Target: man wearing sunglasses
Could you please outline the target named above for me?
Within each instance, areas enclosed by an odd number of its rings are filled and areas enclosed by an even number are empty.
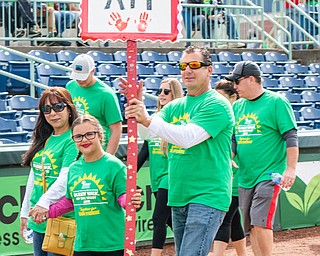
[[[241,98],[233,104],[236,124],[233,139],[233,154],[238,156],[239,164],[239,203],[243,216],[245,232],[250,231],[252,246],[255,255],[272,255],[273,235],[273,222],[280,190],[280,186],[285,189],[289,189],[293,184],[296,176],[295,171],[298,158],[298,147],[297,128],[293,111],[288,100],[276,93],[264,89],[261,83],[261,73],[258,65],[250,61],[244,61],[235,65],[233,72],[225,77],[227,80],[234,81],[236,90]],[[279,185],[276,185],[272,182],[270,173],[278,173],[282,174],[282,179]]]
[[[191,46],[183,51],[179,66],[181,71],[182,80],[188,91],[187,96],[175,100],[167,104],[162,110],[152,117],[148,115],[142,100],[142,82],[140,82],[139,99],[131,99],[126,109],[126,118],[134,117],[141,126],[147,138],[154,136],[160,137],[169,143],[168,147],[169,175],[168,205],[172,207],[172,215],[176,252],[176,256],[192,256],[196,255],[207,256],[209,252],[216,233],[229,207],[231,200],[231,138],[234,122],[234,118],[230,104],[223,96],[211,89],[210,78],[212,71],[210,52],[206,49],[195,46]],[[126,93],[127,82],[122,79],[123,92]]]
[[[122,130],[122,118],[117,97],[112,89],[100,80],[94,76],[95,72],[95,64],[93,58],[86,54],[81,54],[76,57],[71,65],[72,71],[70,76],[73,81],[68,82],[66,89],[71,93],[73,101],[77,109],[79,115],[89,114],[98,119],[105,132],[105,143],[104,147],[108,153],[115,154],[117,150],[121,136]]]

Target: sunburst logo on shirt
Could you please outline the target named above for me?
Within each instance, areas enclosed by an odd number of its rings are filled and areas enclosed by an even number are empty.
[[[261,133],[261,127],[260,122],[257,115],[253,113],[249,113],[246,115],[244,115],[238,119],[235,126],[236,132],[236,134],[241,134],[245,135],[252,134],[256,134]]]
[[[46,173],[47,174],[49,174],[52,170],[53,172],[53,174],[56,175],[60,173],[56,170],[59,167],[54,163],[57,161],[54,157],[54,155],[53,151],[49,149],[50,150],[46,150],[39,152],[36,153],[33,159],[34,165],[33,167],[40,170],[43,168]],[[42,165],[43,162],[43,167]]]
[[[107,193],[101,189],[105,186],[102,184],[100,184],[100,179],[97,179],[96,175],[93,175],[91,172],[89,175],[85,174],[84,173],[83,177],[79,177],[73,184],[70,188],[70,191],[74,191],[77,187],[77,190],[81,190],[81,188],[85,190],[88,189],[98,189],[100,193],[101,197],[101,199],[105,201],[107,199],[104,195]]]
[[[89,112],[89,107],[87,102],[84,98],[79,96],[80,97],[75,97],[73,100],[74,104],[79,115],[81,115],[88,114]]]
[[[178,124],[184,125],[190,122],[190,117],[189,113],[186,113],[178,117],[173,117],[173,121],[169,123],[173,124],[180,123]]]

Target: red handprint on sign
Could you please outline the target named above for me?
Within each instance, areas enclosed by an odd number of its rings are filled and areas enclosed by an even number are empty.
[[[139,32],[145,32],[147,28],[148,24],[149,23],[151,22],[151,18],[149,19],[148,20],[149,16],[147,12],[144,12],[140,14],[139,23],[137,28]]]
[[[109,25],[115,25],[116,28],[120,31],[122,31],[127,28],[128,22],[130,18],[126,18],[128,19],[125,21],[123,21],[120,14],[116,12],[117,13],[113,12],[110,14],[110,18],[111,18],[113,22],[109,21]]]

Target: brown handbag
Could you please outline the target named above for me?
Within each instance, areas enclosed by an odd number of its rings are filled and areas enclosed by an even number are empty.
[[[47,221],[46,231],[42,245],[42,250],[45,251],[63,255],[68,256],[72,256],[74,249],[74,243],[76,232],[76,224],[74,219],[62,217],[55,218],[49,218]],[[44,194],[46,191],[46,182],[45,177],[44,164],[42,160],[42,178]]]

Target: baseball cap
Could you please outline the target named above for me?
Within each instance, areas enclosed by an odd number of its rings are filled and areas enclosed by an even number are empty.
[[[80,54],[82,55],[78,55],[74,60],[71,66],[72,70],[70,77],[71,79],[80,80],[86,80],[88,77],[91,71],[95,68],[95,64],[93,58],[90,56],[86,54]]]
[[[241,61],[235,65],[234,69],[230,75],[227,75],[226,74],[225,79],[230,81],[234,81],[242,77],[249,76],[254,76],[258,77],[261,76],[261,72],[259,66],[255,63],[251,61]]]

